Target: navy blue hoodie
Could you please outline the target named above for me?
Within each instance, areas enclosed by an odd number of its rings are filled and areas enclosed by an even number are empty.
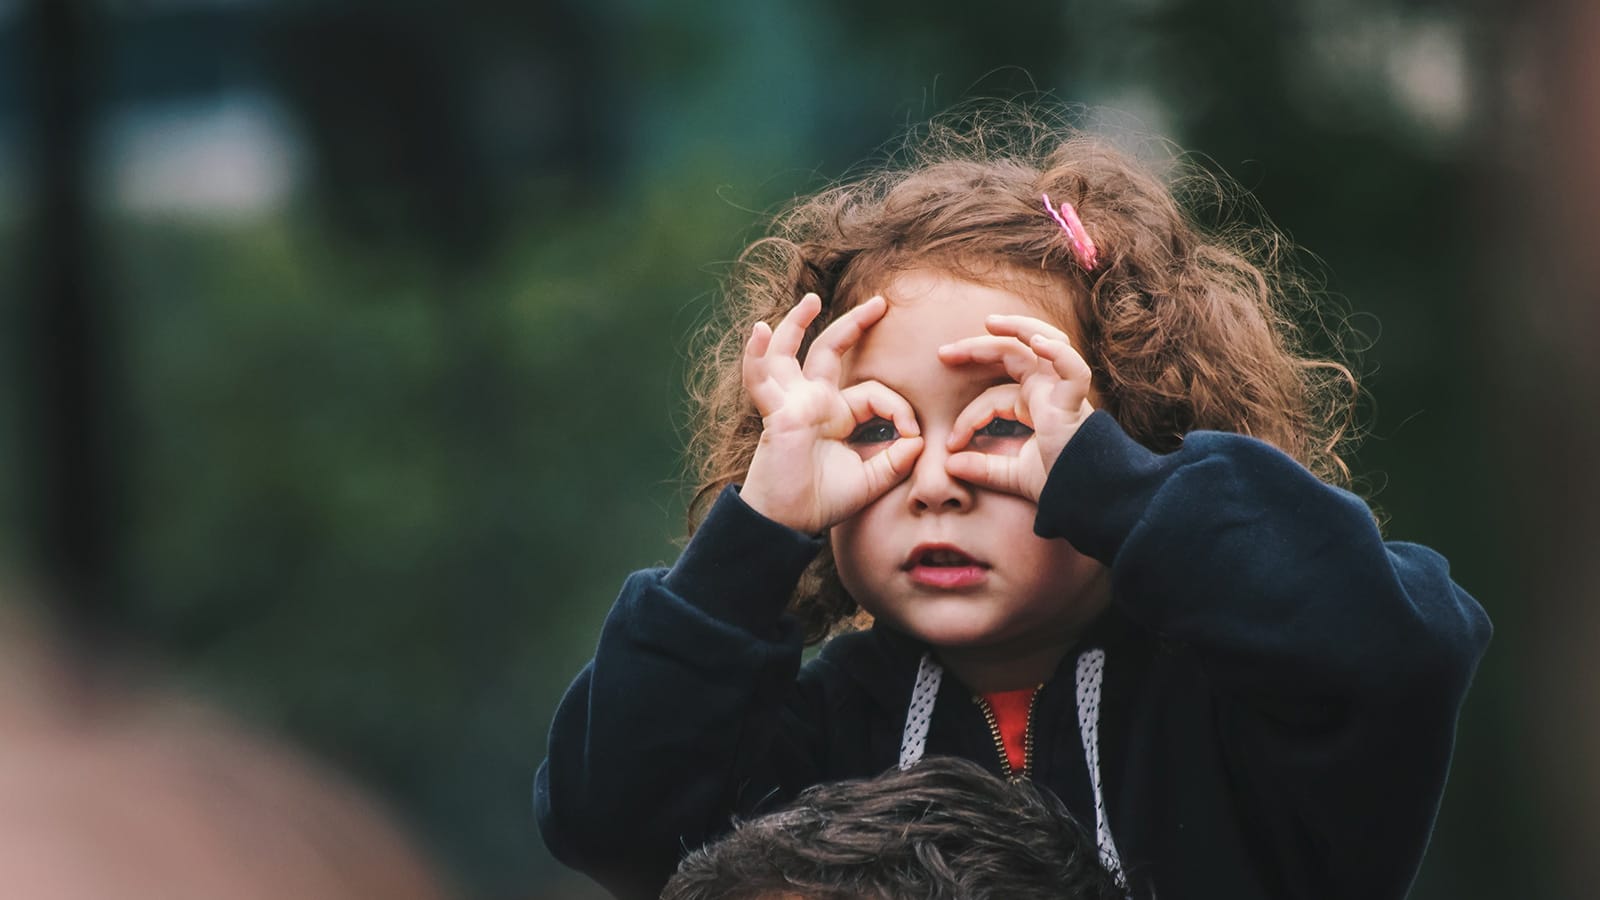
[[[1450,579],[1445,559],[1423,546],[1383,540],[1364,502],[1324,483],[1274,447],[1240,435],[1196,431],[1177,452],[1158,456],[1130,439],[1107,413],[1098,411],[1085,422],[1054,465],[1040,501],[1035,531],[1062,540],[1110,567],[1113,601],[1040,691],[1032,716],[1035,781],[1053,790],[1090,829],[1105,827],[1135,895],[1163,898],[1400,898],[1412,884],[1430,836],[1448,771],[1459,708],[1492,629],[1483,609]],[[802,667],[801,634],[783,608],[821,542],[759,516],[729,488],[716,503],[672,569],[640,571],[627,579],[603,629],[594,659],[578,676],[557,711],[534,793],[541,832],[553,855],[623,897],[655,897],[683,854],[729,829],[731,818],[772,810],[816,782],[875,775],[896,764],[919,661],[928,648],[885,626],[837,637]],[[925,751],[962,756],[1001,772],[1000,755],[971,691],[947,675],[938,691]],[[1084,710],[1097,729],[1098,765],[1088,758],[1074,676],[1082,654],[1105,655],[1096,708]]]

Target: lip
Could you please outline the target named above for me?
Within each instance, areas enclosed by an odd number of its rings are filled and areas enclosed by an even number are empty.
[[[911,581],[922,586],[943,590],[953,590],[973,587],[982,583],[987,579],[989,565],[956,545],[941,543],[920,544],[910,552],[902,566]],[[925,565],[920,561],[935,551],[957,554],[965,558],[966,562],[958,565]]]
[[[902,564],[902,569],[909,570],[918,566],[920,562],[925,556],[938,552],[955,554],[965,558],[974,566],[987,569],[989,565],[984,561],[957,545],[949,543],[930,542],[917,545],[906,556]]]

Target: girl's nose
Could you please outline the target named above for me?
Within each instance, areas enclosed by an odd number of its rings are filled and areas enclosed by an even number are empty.
[[[918,458],[908,479],[910,484],[909,501],[913,512],[919,512],[966,509],[972,502],[971,488],[966,483],[952,477],[945,467],[950,454],[944,447],[944,439],[927,433],[923,450]]]

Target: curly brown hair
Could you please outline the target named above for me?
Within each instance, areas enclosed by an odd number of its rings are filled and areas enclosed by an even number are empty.
[[[795,897],[820,900],[1118,900],[1129,895],[1101,861],[1094,839],[1052,793],[1027,780],[1005,781],[966,759],[930,756],[905,771],[892,770],[874,779],[829,783],[808,788],[787,808],[735,826],[734,832],[686,856],[661,895],[661,900],[764,900]]]
[[[1339,449],[1349,439],[1358,385],[1348,365],[1316,354],[1298,317],[1315,312],[1319,298],[1294,266],[1295,249],[1270,225],[1237,222],[1239,208],[1258,213],[1247,196],[1224,178],[1174,154],[1164,178],[1109,141],[1034,110],[1008,105],[976,107],[941,117],[911,135],[886,161],[788,206],[773,219],[769,233],[740,254],[725,285],[725,316],[710,326],[690,380],[695,414],[690,450],[696,486],[689,510],[692,531],[720,489],[743,479],[761,433],[761,419],[741,383],[740,362],[744,339],[758,319],[774,325],[807,291],[821,295],[824,309],[805,335],[808,344],[828,323],[908,269],[930,267],[986,284],[1046,281],[1065,290],[1032,293],[1059,324],[1072,323],[1103,407],[1139,442],[1157,453],[1174,451],[1191,430],[1218,430],[1250,435],[1277,446],[1326,481],[1347,488],[1352,479]],[[791,605],[813,643],[858,615],[825,551],[796,589]],[[1098,247],[1099,263],[1091,273],[1078,266],[1061,229],[1044,210],[1041,193],[1074,205]],[[1338,336],[1322,327],[1330,352],[1339,352]],[[1203,226],[1200,213],[1236,220]]]

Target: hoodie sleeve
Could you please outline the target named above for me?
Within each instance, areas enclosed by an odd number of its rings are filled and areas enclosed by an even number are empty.
[[[1147,631],[1193,650],[1217,696],[1216,728],[1245,812],[1253,818],[1294,896],[1403,897],[1415,875],[1430,835],[1449,766],[1460,705],[1492,631],[1483,608],[1451,580],[1446,559],[1422,545],[1384,541],[1363,500],[1320,481],[1292,459],[1261,441],[1233,434],[1196,431],[1172,454],[1158,455],[1137,444],[1103,411],[1087,419],[1055,464],[1041,498],[1036,532],[1064,539],[1111,569],[1113,603]]]
[[[768,772],[773,755],[784,756],[791,769],[803,769],[811,755],[796,675],[801,661],[801,636],[783,610],[800,574],[820,550],[820,542],[758,515],[730,488],[720,497],[672,569],[636,572],[625,583],[603,627],[595,655],[564,695],[550,729],[547,757],[537,772],[534,801],[542,837],[556,859],[593,877],[619,897],[655,897],[684,852],[727,829],[730,814],[752,808],[780,786],[740,781],[754,755]]]

